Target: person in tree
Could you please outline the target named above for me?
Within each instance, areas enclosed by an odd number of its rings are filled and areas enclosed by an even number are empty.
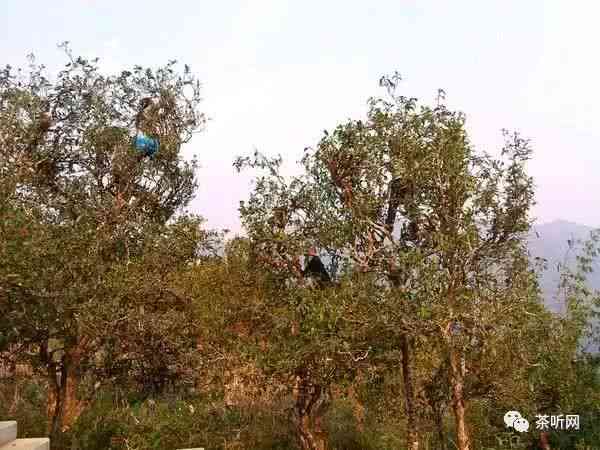
[[[158,150],[159,145],[157,137],[157,126],[159,106],[151,98],[147,97],[140,100],[140,110],[137,114],[135,124],[137,131],[134,141],[134,145],[140,153],[140,159],[147,156],[151,158],[155,155]]]
[[[45,110],[46,111],[41,112],[38,119],[33,122],[29,127],[30,137],[29,135],[30,141],[28,147],[28,151],[32,152],[37,149],[38,145],[42,143],[44,137],[53,125],[53,121],[49,112]]]
[[[386,220],[385,221],[386,228],[390,234],[393,232],[397,211],[399,207],[406,198],[409,191],[409,181],[407,176],[406,176],[402,161],[399,154],[400,146],[395,144],[394,142],[390,142],[390,158],[392,178],[390,185],[390,196]]]
[[[398,209],[402,204],[408,222],[401,234],[402,239],[415,242],[419,239],[419,225],[420,219],[415,203],[415,183],[410,174],[411,170],[406,168],[406,164],[401,157],[401,146],[398,142],[390,141],[390,157],[392,180],[390,183],[390,195],[387,214],[385,222],[385,226],[389,233],[393,233]],[[419,162],[415,160],[414,165],[414,169],[418,168]]]
[[[144,97],[140,102],[140,108],[136,117],[135,125],[138,131],[140,131],[145,134],[151,136],[156,134],[156,128],[155,123],[157,118],[158,106],[153,99],[149,97]]]
[[[136,160],[129,158],[127,148],[120,144],[127,142],[129,131],[125,128],[111,126],[100,130],[99,138],[106,152],[112,154],[111,166],[112,184],[112,191],[115,196],[115,210],[118,211],[128,202],[131,192],[135,168],[133,164]],[[136,133],[131,143],[137,151],[137,163],[146,157],[153,158],[159,147],[157,136],[158,132],[159,106],[151,97],[144,97],[139,104],[139,110],[135,117]],[[102,163],[102,152],[98,151],[97,156],[98,161]]]
[[[306,267],[302,272],[303,277],[309,277],[316,278],[318,282],[321,287],[326,284],[331,283],[331,278],[317,253],[315,247],[310,247],[307,254],[308,260]]]

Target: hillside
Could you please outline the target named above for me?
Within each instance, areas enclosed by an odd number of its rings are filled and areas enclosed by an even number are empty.
[[[528,245],[532,259],[536,257],[545,258],[548,262],[547,269],[541,274],[541,284],[547,306],[556,313],[563,309],[563,305],[556,298],[556,293],[559,280],[558,264],[567,264],[572,268],[575,262],[576,250],[569,250],[568,240],[587,240],[593,228],[588,226],[562,220],[558,220],[543,224],[535,225],[528,238]],[[592,274],[589,280],[590,286],[596,289],[600,289],[600,267],[598,263],[598,271]]]

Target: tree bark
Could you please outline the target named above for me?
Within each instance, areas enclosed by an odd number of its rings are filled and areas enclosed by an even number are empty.
[[[58,436],[59,433],[67,430],[75,423],[82,411],[84,406],[82,401],[77,396],[77,391],[80,379],[79,366],[81,355],[81,350],[77,347],[66,352],[59,364],[52,361],[47,361],[47,369],[49,384],[49,389],[47,399],[47,413],[50,420],[50,426],[49,433],[51,437]]]
[[[414,385],[411,364],[411,343],[407,335],[403,334],[400,339],[400,345],[402,357],[402,370],[405,401],[405,409],[407,420],[407,448],[410,450],[419,450],[419,440],[416,419],[414,392]]]
[[[403,333],[400,337],[400,345],[403,383],[405,412],[407,420],[407,429],[406,446],[408,450],[419,450],[419,435],[415,407],[415,402],[414,383],[411,363],[412,361],[412,342],[410,338],[407,334]],[[401,275],[390,271],[390,280],[395,288],[399,286],[401,281]]]
[[[324,432],[322,424],[323,416],[328,406],[328,396],[326,391],[322,386],[312,383],[307,370],[299,370],[296,375],[296,383],[294,389],[294,393],[295,401],[293,414],[294,418],[294,424],[296,428],[300,445],[302,450],[326,450],[327,446],[326,433]]]
[[[415,407],[415,402],[414,383],[411,364],[412,358],[412,342],[407,334],[403,333],[400,337],[400,344],[403,384],[404,396],[405,412],[407,420],[407,428],[406,447],[410,450],[419,450],[419,435]],[[398,287],[400,283],[400,277],[391,276],[391,281],[394,287]]]
[[[60,427],[60,422],[62,414],[63,395],[61,389],[60,379],[62,375],[62,371],[58,374],[56,364],[50,364],[47,370],[48,380],[49,384],[47,398],[47,414],[49,421],[49,428],[48,432],[53,441],[59,433]]]
[[[551,450],[551,448],[549,444],[548,435],[548,433],[544,431],[540,433],[540,448],[543,450]]]
[[[464,397],[464,375],[460,357],[458,353],[455,349],[451,349],[450,354],[452,398],[452,402],[456,425],[457,441],[458,450],[471,450],[470,438],[466,424],[466,407]]]
[[[77,367],[73,366],[68,369],[66,375],[66,384],[64,388],[64,398],[63,415],[61,427],[61,431],[66,431],[77,421],[84,407],[83,402],[78,398],[77,394],[80,378],[77,372]]]

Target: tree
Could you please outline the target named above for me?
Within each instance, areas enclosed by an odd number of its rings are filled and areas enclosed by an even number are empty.
[[[48,405],[53,435],[73,424],[83,405],[76,397],[78,384],[96,356],[109,354],[117,347],[131,344],[131,329],[121,336],[119,327],[106,328],[125,316],[126,322],[134,320],[138,307],[148,303],[155,312],[159,306],[154,302],[163,301],[167,310],[181,300],[169,290],[170,274],[176,268],[197,258],[197,248],[206,235],[198,232],[199,221],[193,218],[175,218],[191,200],[196,184],[194,177],[195,161],[187,162],[181,158],[180,149],[205,119],[198,111],[199,85],[187,66],[182,74],[176,73],[174,61],[155,71],[138,66],[116,75],[102,75],[96,60],[73,57],[65,44],[69,61],[53,83],[46,77],[44,67],[36,65],[32,57],[29,77],[9,66],[0,72],[0,200],[1,232],[0,301],[3,348],[45,372],[49,385]],[[155,136],[161,144],[155,159],[147,160],[137,155],[131,144],[136,116],[143,98],[153,99],[157,112],[153,119]],[[147,292],[132,292],[125,288],[145,284]],[[117,296],[117,292],[126,292],[136,298]],[[162,274],[150,283],[147,277],[158,275],[160,269]],[[105,336],[106,330],[114,330],[114,336]],[[152,314],[147,327],[157,318]],[[143,314],[135,320],[147,319]]]
[[[418,448],[415,394],[411,356],[413,343],[407,333],[415,329],[411,314],[403,314],[415,308],[407,300],[416,279],[404,276],[410,271],[401,271],[403,267],[415,267],[425,260],[415,247],[415,236],[407,232],[416,225],[410,221],[402,227],[401,239],[395,244],[393,230],[385,222],[389,199],[389,185],[391,181],[396,148],[389,144],[395,139],[399,140],[401,136],[394,136],[396,123],[390,112],[381,110],[376,100],[372,100],[367,123],[352,121],[337,127],[333,133],[326,133],[315,151],[307,153],[303,159],[306,175],[292,180],[287,186],[277,171],[278,160],[271,161],[258,157],[253,164],[270,169],[270,176],[259,179],[248,206],[242,205],[242,217],[256,242],[271,244],[268,254],[274,254],[279,268],[292,268],[295,257],[308,242],[315,242],[334,256],[345,260],[343,266],[355,273],[361,273],[371,278],[371,289],[381,291],[386,284],[396,287],[392,293],[378,294],[377,298],[392,297],[375,305],[357,305],[352,301],[352,314],[366,314],[367,334],[372,338],[378,335],[377,342],[383,351],[400,349],[404,380],[409,448]],[[274,230],[264,220],[276,208],[287,211],[287,228]],[[401,107],[400,115],[407,115],[414,106],[414,98]],[[406,134],[411,132],[412,123],[407,121],[401,129]],[[286,239],[285,245],[275,244],[282,232]],[[379,321],[380,316],[385,322],[390,316],[397,320],[392,324]],[[393,342],[396,349],[389,349],[388,342]],[[385,102],[384,107],[390,109],[392,105]],[[237,163],[249,163],[247,158]]]
[[[463,114],[447,110],[440,97],[436,107],[418,106],[416,99],[396,95],[395,90],[399,77],[381,79],[390,94],[389,100],[371,98],[367,121],[352,120],[338,126],[333,133],[326,132],[315,150],[307,152],[303,160],[305,174],[286,183],[266,158],[255,161],[270,169],[270,175],[259,179],[248,206],[243,205],[241,211],[251,238],[269,247],[281,270],[291,269],[302,242],[311,241],[345,258],[351,271],[369,274],[377,280],[386,300],[371,306],[369,320],[372,330],[385,331],[385,342],[392,342],[401,355],[407,425],[407,447],[418,449],[417,385],[413,372],[413,353],[420,344],[434,345],[447,369],[460,449],[471,447],[466,420],[467,370],[473,371],[477,360],[486,357],[487,344],[504,345],[516,336],[505,327],[495,332],[499,318],[506,320],[536,306],[535,283],[528,266],[522,235],[529,229],[528,211],[533,201],[532,181],[525,173],[524,165],[530,154],[527,140],[506,133],[507,143],[502,153],[507,162],[475,153],[468,141]],[[287,227],[273,231],[265,220],[277,208],[287,211]]]
[[[251,308],[255,315],[252,328],[259,341],[265,343],[256,355],[258,366],[279,384],[283,383],[293,398],[290,414],[301,448],[313,450],[326,449],[327,441],[322,421],[331,399],[330,388],[333,382],[346,377],[349,371],[360,362],[350,350],[343,329],[338,322],[339,310],[351,292],[340,285],[312,289],[303,278],[300,257],[310,247],[310,239],[305,229],[296,226],[298,209],[308,206],[302,197],[303,183],[293,179],[290,185],[279,172],[281,159],[267,159],[256,152],[253,158],[241,158],[235,163],[239,170],[245,167],[264,169],[268,174],[258,178],[249,201],[240,207],[243,224],[248,232],[247,270],[254,275],[254,283],[260,295],[255,297],[257,303]]]

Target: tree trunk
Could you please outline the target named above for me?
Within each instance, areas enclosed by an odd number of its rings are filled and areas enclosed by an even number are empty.
[[[411,364],[412,358],[411,349],[412,351],[412,342],[407,334],[400,335],[400,346],[404,395],[405,412],[407,420],[407,431],[406,446],[408,450],[419,450],[419,431],[418,433],[415,405],[414,383]],[[397,276],[392,276],[391,279],[393,287],[398,287],[401,279]]]
[[[50,422],[50,428],[49,433],[51,437],[58,436],[59,433],[68,430],[75,422],[81,413],[84,407],[83,403],[77,396],[77,390],[80,378],[79,369],[79,365],[81,354],[80,349],[76,348],[65,353],[60,364],[50,361],[48,365],[48,370],[49,388],[47,400],[47,411]]]
[[[293,413],[295,426],[297,431],[300,444],[302,450],[326,450],[327,446],[326,434],[322,427],[322,422],[323,416],[328,406],[328,396],[326,390],[321,386],[311,383],[308,371],[302,370],[296,374],[296,381],[294,389],[295,404]]]
[[[407,448],[410,450],[419,450],[419,442],[415,408],[414,387],[411,364],[411,343],[407,335],[401,335],[400,345],[402,357],[402,370],[404,390],[405,400],[405,409],[407,420]]]
[[[356,428],[358,433],[364,433],[365,412],[365,408],[362,404],[354,387],[355,386],[351,386],[348,391],[348,398],[352,405],[353,415],[356,421]]]
[[[471,445],[466,423],[466,407],[464,397],[464,374],[460,356],[455,349],[450,349],[450,355],[452,394],[452,401],[456,424],[457,444],[458,450],[471,450]]]
[[[80,379],[79,375],[76,371],[77,367],[72,367],[67,370],[63,411],[63,415],[61,431],[65,431],[71,427],[78,419],[84,407],[83,403],[77,396],[77,392]]]
[[[64,368],[59,369],[58,365],[56,363],[50,362],[47,371],[49,385],[47,397],[47,414],[49,421],[49,429],[48,431],[51,439],[55,440],[59,434],[62,426],[62,422],[64,399],[65,398],[62,380],[65,372]]]
[[[551,448],[549,444],[548,435],[548,433],[544,431],[540,433],[540,448],[543,450],[551,450]]]

